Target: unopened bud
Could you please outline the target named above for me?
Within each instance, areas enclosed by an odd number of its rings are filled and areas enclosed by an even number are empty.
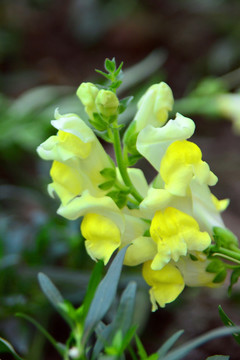
[[[108,90],[100,90],[97,95],[96,100],[96,105],[98,112],[102,115],[106,117],[117,115],[119,105],[119,101],[116,95],[112,91]]]
[[[90,118],[91,120],[93,117],[93,113],[97,111],[95,103],[95,100],[99,92],[99,89],[93,84],[89,82],[85,83],[82,83],[79,87],[77,91],[77,95],[84,106],[86,112]]]

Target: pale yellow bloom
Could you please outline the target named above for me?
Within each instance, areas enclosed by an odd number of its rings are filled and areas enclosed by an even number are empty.
[[[157,211],[151,223],[150,232],[152,239],[157,243],[158,251],[154,258],[151,266],[153,270],[160,270],[172,259],[176,262],[179,260],[180,256],[186,256],[187,252],[193,250],[201,251],[206,249],[211,244],[211,238],[207,232],[200,232],[198,224],[194,218],[174,208],[169,207],[162,211]]]
[[[159,171],[162,158],[164,155],[167,149],[174,141],[179,140],[184,140],[189,138],[193,135],[195,128],[194,122],[190,119],[185,117],[180,114],[177,114],[175,120],[169,120],[164,127],[156,128],[150,125],[146,126],[139,134],[137,138],[137,142],[136,147],[140,154],[148,160],[157,171]]]
[[[211,172],[207,163],[202,160],[202,154],[200,148],[195,144],[189,141],[183,140],[173,142],[167,149],[162,159],[160,167],[160,174],[165,184],[165,188],[171,193],[175,195],[182,196],[186,195],[187,190],[190,183],[193,179],[199,182],[200,184],[215,185],[217,181],[217,177]]]
[[[148,285],[152,286],[149,292],[152,305],[152,311],[157,310],[157,302],[160,307],[165,307],[166,304],[171,302],[175,300],[184,289],[184,280],[180,272],[174,265],[170,264],[165,265],[161,270],[153,270],[152,268],[151,261],[147,261],[143,266],[143,276]]]
[[[52,125],[59,130],[56,136],[52,136],[39,146],[37,150],[39,155],[46,160],[53,160],[53,164],[50,173],[52,177],[53,181],[49,186],[49,192],[52,197],[56,193],[59,197],[64,205],[75,197],[81,195],[82,191],[88,189],[92,195],[98,196],[106,194],[103,190],[99,189],[99,185],[105,181],[105,178],[99,173],[105,168],[113,167],[111,161],[97,138],[93,132],[78,116],[73,114],[62,115],[56,114],[57,120],[52,121]]]
[[[138,132],[144,128],[148,125],[151,125],[155,127],[159,127],[163,126],[166,122],[168,118],[168,112],[172,110],[174,100],[172,92],[169,86],[163,82],[158,83],[160,84],[155,84],[149,87],[145,93],[140,99],[137,106],[138,110],[133,121],[136,125],[136,132]]]

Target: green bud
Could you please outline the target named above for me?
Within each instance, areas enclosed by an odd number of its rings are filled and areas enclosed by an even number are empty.
[[[96,113],[97,111],[96,107],[95,100],[99,92],[99,89],[93,84],[89,82],[85,83],[84,81],[79,87],[76,93],[83,105],[84,105],[86,113],[87,113],[90,119],[93,119],[93,113]]]
[[[118,113],[119,101],[116,95],[112,91],[108,90],[100,90],[97,95],[95,103],[98,111],[101,115],[105,117],[109,117],[116,116]]]

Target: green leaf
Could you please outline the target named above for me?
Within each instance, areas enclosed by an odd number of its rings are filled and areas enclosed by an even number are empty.
[[[138,354],[140,358],[140,359],[144,360],[147,359],[147,354],[143,345],[139,337],[136,334],[135,338],[138,352]]]
[[[84,320],[86,317],[92,301],[94,297],[94,295],[96,291],[97,286],[98,286],[100,281],[101,281],[104,264],[102,260],[99,260],[94,267],[93,271],[92,271],[85,297],[84,296],[83,305],[83,312]]]
[[[192,340],[170,352],[165,356],[162,358],[159,357],[158,360],[178,360],[183,359],[183,357],[187,355],[190,351],[211,340],[221,337],[229,335],[235,332],[239,332],[240,331],[240,327],[233,327],[231,328],[222,328],[216,329],[196,338],[196,339]]]
[[[105,62],[104,66],[106,70],[110,73],[113,73],[116,69],[116,65],[115,58],[114,58],[111,60],[107,58],[106,60],[105,58]]]
[[[117,69],[114,74],[115,76],[116,77],[120,75],[121,73],[122,68],[123,66],[123,62],[121,62],[121,63]]]
[[[104,316],[110,307],[114,299],[116,294],[117,288],[121,273],[124,257],[128,246],[126,246],[118,252],[112,263],[109,268],[107,273],[103,280],[100,283],[96,291],[87,316],[85,320],[84,331],[83,343],[85,343],[97,324]]]
[[[128,96],[130,97],[126,97],[120,100],[119,105],[119,114],[123,113],[131,102],[133,100],[133,96]]]
[[[230,284],[228,288],[228,294],[230,297],[232,290],[232,289],[234,285],[235,284],[237,283],[240,276],[240,268],[235,269],[233,272],[232,272],[230,280]]]
[[[175,333],[161,346],[157,352],[158,356],[158,358],[161,358],[167,354],[167,353],[170,349],[175,343],[182,334],[183,334],[184,330],[180,330]]]
[[[45,274],[41,273],[39,273],[38,276],[38,280],[41,288],[43,292],[48,299],[55,308],[58,309],[58,307],[59,303],[63,303],[64,301],[64,299],[59,291],[52,282]]]
[[[17,313],[16,316],[20,317],[28,321],[34,325],[49,341],[62,356],[64,355],[65,351],[65,345],[56,341],[52,336],[52,335],[48,333],[46,329],[39,323],[34,319],[28,315],[27,315],[23,313]]]
[[[23,360],[16,352],[12,345],[6,340],[1,337],[0,338],[0,353],[8,353],[12,354],[15,359],[19,360]]]
[[[103,326],[102,324],[97,328],[96,333],[97,337],[97,341],[94,347],[92,359],[97,359],[100,352],[107,345],[109,346],[112,342],[114,336],[118,330],[121,330],[122,335],[124,336],[122,342],[124,347],[126,347],[131,338],[128,342],[128,337],[124,338],[128,331],[131,325],[133,314],[135,301],[136,289],[136,285],[134,282],[130,282],[127,287],[122,294],[120,302],[117,311],[116,315],[112,323],[107,326]]]
[[[71,317],[66,313],[64,309],[62,309],[61,305],[64,304],[64,299],[59,291],[49,278],[44,274],[39,272],[38,277],[39,283],[42,290],[45,295],[50,302],[59,313],[65,320],[69,325],[72,328],[74,325]]]
[[[230,358],[229,356],[223,355],[213,355],[215,356],[211,356],[207,358],[205,359],[207,360],[229,360]]]
[[[232,327],[237,326],[232,321],[226,314],[223,310],[221,306],[218,307],[220,317],[225,326],[230,327]],[[237,343],[240,344],[240,334],[233,334],[233,336]]]
[[[95,71],[109,80],[111,80],[111,75],[108,74],[103,72],[103,71],[96,69],[95,70]]]

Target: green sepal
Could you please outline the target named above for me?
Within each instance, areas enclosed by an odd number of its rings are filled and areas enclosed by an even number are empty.
[[[128,165],[131,166],[135,165],[137,162],[138,161],[142,158],[142,155],[140,154],[136,154],[138,155],[133,155],[128,157]]]
[[[100,174],[107,179],[110,179],[115,180],[116,176],[116,170],[113,168],[104,168],[104,169],[100,171]]]
[[[98,113],[93,113],[93,119],[89,119],[89,122],[93,127],[99,131],[104,131],[108,129],[109,125]]]
[[[223,310],[221,306],[219,304],[218,308],[220,317],[225,326],[230,327],[235,326],[233,327],[237,326],[235,324],[227,315]],[[237,343],[240,344],[240,333],[234,333],[233,336]]]
[[[206,268],[206,271],[210,273],[218,273],[224,270],[225,269],[225,265],[224,264],[221,260],[217,259],[215,259],[211,261]]]
[[[214,277],[213,282],[214,283],[222,283],[225,279],[227,275],[227,273],[226,269],[224,269],[221,271]]]
[[[190,259],[193,261],[198,261],[198,258],[192,254],[189,254]]]
[[[125,192],[119,191],[115,191],[113,190],[106,194],[107,196],[111,197],[116,204],[120,209],[124,207],[126,205],[127,201],[127,194]]]
[[[232,292],[232,289],[234,285],[235,284],[237,283],[240,276],[240,267],[238,268],[237,268],[234,270],[233,271],[231,275],[230,282],[230,284],[228,288],[228,295],[230,296]]]
[[[102,190],[108,190],[112,188],[115,182],[115,180],[109,180],[111,181],[107,181],[97,186]]]

